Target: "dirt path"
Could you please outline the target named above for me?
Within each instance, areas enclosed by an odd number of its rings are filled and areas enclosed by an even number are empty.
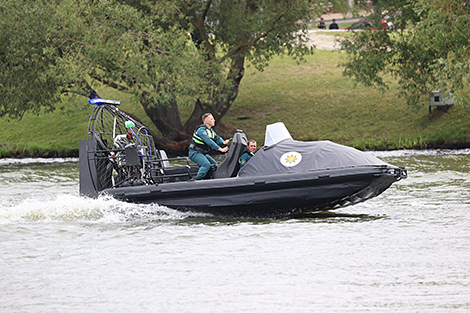
[[[323,50],[339,50],[340,47],[338,42],[336,40],[337,36],[324,34],[325,32],[324,30],[320,31],[316,30],[309,30],[310,44],[315,45],[316,49]],[[331,30],[328,32],[335,32],[335,30]]]

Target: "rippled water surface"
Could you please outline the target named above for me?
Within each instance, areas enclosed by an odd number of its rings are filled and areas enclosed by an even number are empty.
[[[0,312],[470,312],[470,150],[446,151],[380,151],[375,154],[387,162],[408,168],[409,178],[395,184],[380,196],[367,202],[335,211],[336,215],[320,215],[287,219],[222,219],[208,215],[183,213],[155,205],[135,205],[104,198],[92,200],[78,197],[78,159],[60,159],[0,160]]]

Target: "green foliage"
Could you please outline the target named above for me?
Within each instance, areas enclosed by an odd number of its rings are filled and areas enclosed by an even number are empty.
[[[433,48],[437,51],[436,56],[430,67],[434,74],[436,87],[455,97],[457,103],[461,102],[470,106],[470,91],[469,87],[470,79],[470,5],[461,1],[437,0],[432,2],[418,1],[417,7],[417,11],[426,17],[422,21],[416,31],[416,37],[420,38],[422,42],[426,47]]]
[[[305,27],[296,21],[308,21],[315,16],[310,6],[316,1],[185,1],[122,1],[104,0],[100,1],[68,0],[58,2],[50,1],[7,0],[0,13],[2,41],[1,53],[3,57],[2,70],[2,111],[17,116],[29,108],[37,110],[44,104],[51,108],[61,92],[76,92],[86,96],[98,81],[119,90],[129,92],[139,97],[144,97],[162,105],[167,105],[177,99],[187,105],[194,105],[197,99],[202,102],[213,101],[213,97],[227,97],[223,92],[233,81],[227,77],[227,71],[236,56],[246,58],[261,70],[274,55],[286,52],[298,59],[311,52],[306,45],[306,33],[300,31]]]
[[[7,114],[14,117],[21,117],[25,111],[39,112],[42,106],[50,110],[58,99],[56,88],[61,79],[54,71],[57,61],[57,55],[49,49],[50,44],[53,39],[53,30],[49,24],[53,15],[52,5],[48,2],[21,0],[3,0],[0,10],[0,116]]]
[[[147,10],[155,12],[154,23],[167,30],[174,26],[190,34],[191,44],[198,52],[204,62],[192,75],[197,75],[197,91],[196,98],[202,103],[232,102],[234,98],[231,89],[243,76],[244,62],[248,61],[259,70],[263,69],[274,55],[286,53],[301,61],[303,56],[312,52],[307,43],[306,23],[314,18],[316,13],[311,6],[318,1],[306,0],[302,1],[276,0],[250,1],[197,1],[177,0],[168,5],[166,1],[156,1],[151,5],[147,5]],[[134,1],[141,7],[143,2]]]
[[[342,48],[348,53],[349,59],[341,65],[344,67],[344,74],[368,86],[375,86],[383,90],[387,88],[389,75],[398,79],[402,94],[411,106],[416,106],[423,102],[431,90],[439,90],[448,96],[454,96],[455,102],[470,105],[469,83],[470,67],[469,55],[470,25],[469,18],[470,9],[468,5],[457,0],[439,0],[435,1],[417,0],[402,0],[398,1],[384,0],[378,1],[380,7],[386,10],[389,19],[395,26],[395,31],[377,31],[357,32],[353,36],[342,41]],[[374,16],[372,18],[379,19],[383,16]]]
[[[58,25],[57,44],[55,48],[65,50],[61,62],[62,67],[69,69],[70,80],[76,82],[69,91],[84,92],[82,83],[88,80],[91,86],[96,88],[101,84],[106,84],[118,90],[129,92],[140,98],[145,93],[147,97],[158,98],[161,104],[166,105],[173,99],[176,93],[184,94],[194,92],[196,79],[191,74],[196,71],[202,62],[193,49],[188,47],[188,38],[182,30],[174,29],[164,32],[153,25],[152,20],[137,10],[122,4],[117,4],[112,1],[102,0],[91,5],[85,1],[63,1],[59,7],[64,14],[64,19],[66,23]],[[183,77],[189,77],[194,79],[182,80]],[[70,32],[62,32],[67,28]]]

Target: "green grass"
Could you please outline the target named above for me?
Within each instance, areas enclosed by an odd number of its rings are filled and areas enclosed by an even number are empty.
[[[249,66],[240,88],[239,96],[222,122],[233,128],[243,129],[249,138],[256,139],[261,146],[264,142],[265,125],[281,121],[285,123],[295,140],[329,140],[364,150],[401,149],[405,148],[470,147],[470,113],[468,107],[454,106],[446,113],[434,109],[432,113],[428,112],[428,103],[424,101],[420,110],[412,112],[401,98],[396,85],[383,94],[375,89],[354,84],[349,78],[342,76],[342,69],[336,66],[345,56],[342,52],[318,51],[314,55],[306,58],[306,63],[298,65],[289,58],[275,58],[263,72],[258,72]],[[38,115],[26,114],[21,121],[0,118],[3,128],[0,134],[0,157],[45,156],[77,156],[79,141],[86,138],[88,119],[92,109],[84,97],[65,97],[55,112]],[[100,92],[104,97],[123,101],[122,109],[140,117],[147,126],[155,129],[141,107],[130,97],[104,88]]]

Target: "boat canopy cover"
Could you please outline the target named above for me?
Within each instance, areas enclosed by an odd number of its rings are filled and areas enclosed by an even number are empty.
[[[284,123],[280,122],[272,124],[266,126],[265,141],[265,146],[270,146],[279,142],[286,139],[292,139],[292,138]]]
[[[268,125],[266,135],[271,137],[266,138],[266,143],[272,143],[261,148],[239,172],[240,177],[275,174],[290,173],[304,173],[310,171],[356,167],[390,165],[379,159],[369,152],[363,152],[354,148],[334,143],[330,141],[314,141],[306,142],[293,140],[285,127],[283,123],[276,123],[274,128],[285,128],[275,132],[282,135],[284,139],[276,141],[269,128],[272,125]],[[287,132],[288,136],[284,133]]]

